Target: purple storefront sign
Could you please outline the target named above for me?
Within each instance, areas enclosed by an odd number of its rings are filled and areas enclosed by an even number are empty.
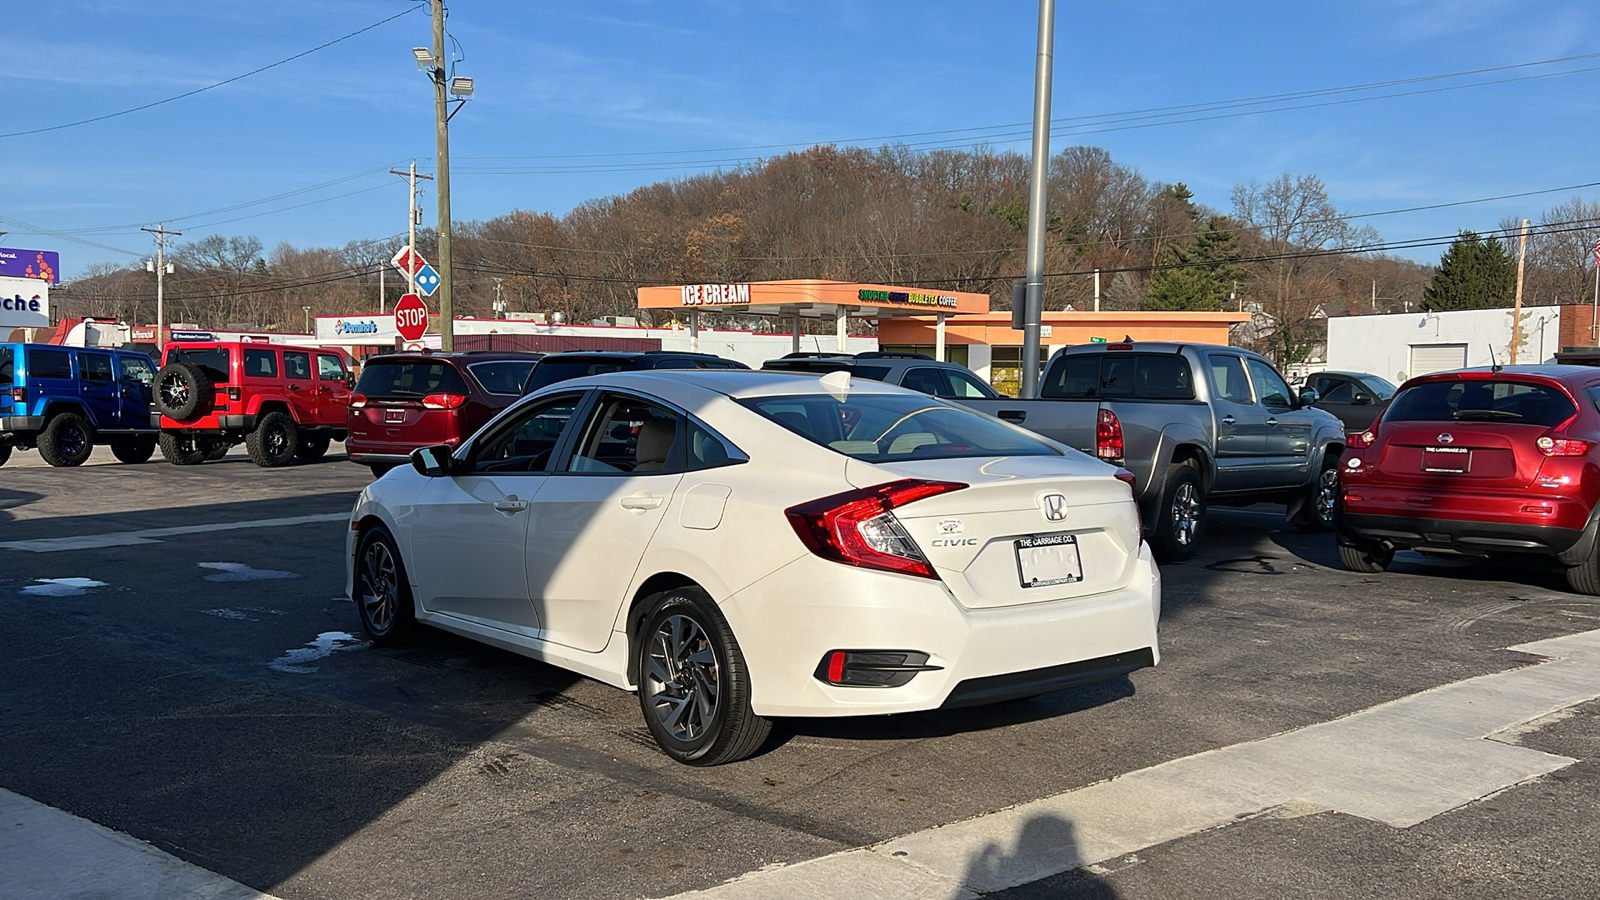
[[[54,284],[59,282],[59,254],[54,251],[43,251],[7,248],[0,248],[0,277],[38,278]]]

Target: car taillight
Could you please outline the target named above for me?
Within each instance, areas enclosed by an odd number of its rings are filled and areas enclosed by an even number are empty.
[[[848,565],[880,569],[936,579],[937,575],[892,511],[917,500],[969,487],[961,483],[909,479],[833,495],[789,508],[785,512],[798,537],[815,555]]]
[[[1119,469],[1113,474],[1116,479],[1127,484],[1135,502],[1134,506],[1136,529],[1136,534],[1142,535],[1142,518],[1137,503],[1137,490],[1136,477],[1129,471],[1125,469]]]
[[[9,392],[12,400],[19,403],[26,401],[26,387],[19,386],[10,388]]]
[[[1375,430],[1370,429],[1364,432],[1358,433],[1351,432],[1346,435],[1346,445],[1347,449],[1366,449],[1371,447],[1375,443],[1377,435]]]
[[[351,393],[348,404],[350,409],[363,409],[367,405],[368,399],[363,393]]]
[[[1589,441],[1565,438],[1556,438],[1546,435],[1538,438],[1535,442],[1536,446],[1543,455],[1553,457],[1574,457],[1586,455],[1592,445]]]
[[[422,400],[422,405],[429,409],[442,409],[451,410],[456,409],[464,405],[468,398],[466,395],[443,393],[426,395]]]
[[[1122,428],[1119,419],[1113,411],[1103,408],[1098,411],[1096,426],[1096,457],[1105,460],[1121,460],[1124,456],[1124,441]]]

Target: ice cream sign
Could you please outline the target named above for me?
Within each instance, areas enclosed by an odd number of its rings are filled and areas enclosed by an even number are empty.
[[[0,248],[0,278],[21,278],[42,280],[50,284],[59,283],[59,253],[52,251],[44,251],[8,248]]]

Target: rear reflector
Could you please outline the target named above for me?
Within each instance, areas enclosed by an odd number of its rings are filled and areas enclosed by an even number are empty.
[[[888,688],[902,686],[908,683],[920,672],[941,670],[940,666],[928,665],[929,655],[921,652],[897,650],[833,650],[826,654],[814,673],[815,677],[829,684],[840,686]]]
[[[10,388],[10,395],[13,401],[18,402],[25,402],[27,390],[26,387],[19,386]]]
[[[891,511],[920,499],[966,488],[966,484],[908,479],[829,496],[787,509],[786,515],[800,540],[815,554],[826,559],[854,566],[879,569],[935,579],[939,577]]]

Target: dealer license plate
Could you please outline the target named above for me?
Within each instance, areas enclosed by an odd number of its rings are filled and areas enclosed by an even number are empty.
[[[1079,549],[1075,535],[1062,533],[1030,536],[1014,541],[1021,584],[1024,589],[1083,581],[1083,575]]]
[[[1428,447],[1423,450],[1422,459],[1422,469],[1426,472],[1449,473],[1466,473],[1470,467],[1470,450],[1466,448]]]
[[[402,409],[387,409],[385,412],[385,424],[400,424],[404,422],[406,412]]]

